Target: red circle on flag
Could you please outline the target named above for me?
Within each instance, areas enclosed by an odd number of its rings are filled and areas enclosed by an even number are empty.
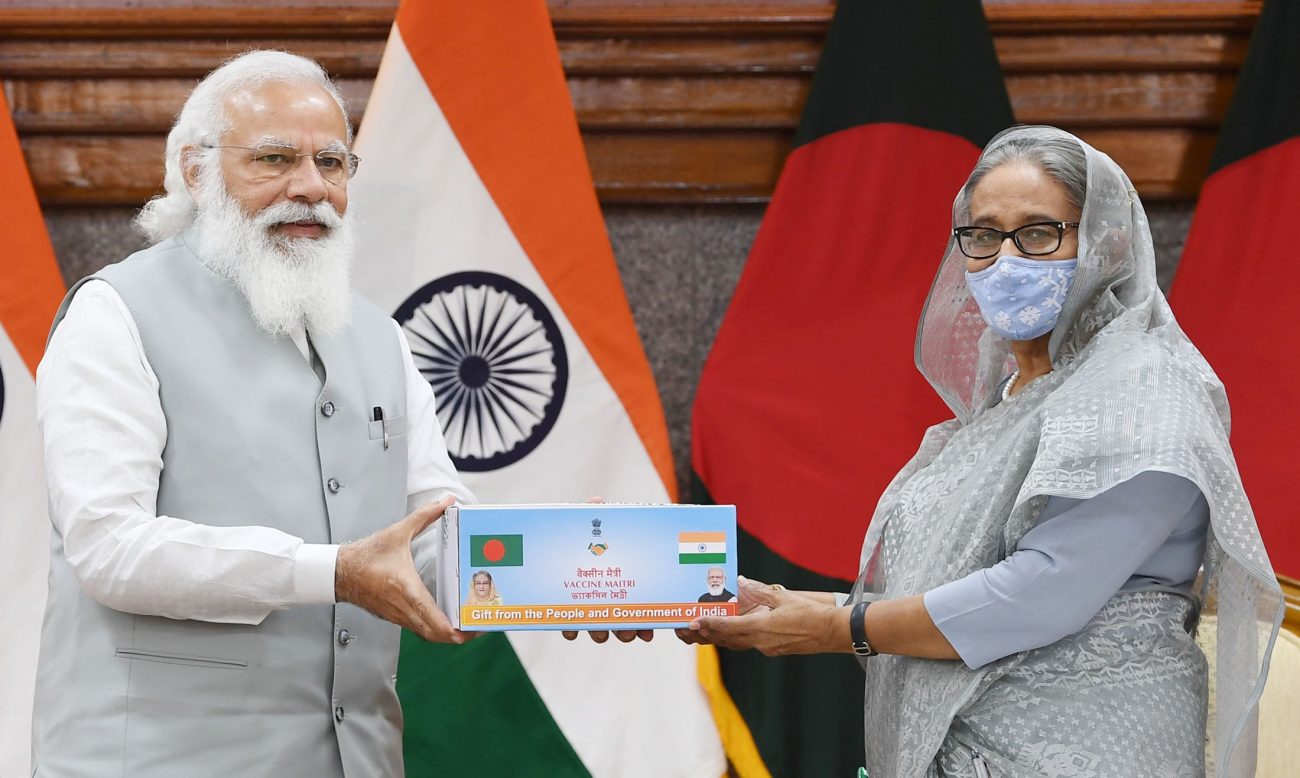
[[[498,539],[492,539],[483,544],[482,553],[485,559],[492,562],[498,562],[505,556],[506,550],[505,544]]]

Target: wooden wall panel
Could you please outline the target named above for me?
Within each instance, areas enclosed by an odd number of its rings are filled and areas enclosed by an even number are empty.
[[[378,68],[384,45],[383,36],[357,40],[343,40],[331,38],[256,38],[245,35],[235,39],[155,38],[147,40],[106,40],[70,37],[70,32],[57,39],[28,39],[17,37],[21,29],[6,25],[8,13],[0,8],[0,75],[7,79],[40,78],[181,77],[198,78],[244,48],[255,47],[288,49],[315,59],[336,76],[373,77]]]
[[[705,74],[626,78],[570,76],[569,86],[579,123],[587,130],[795,128],[807,90],[807,79],[796,74],[724,75]],[[1216,127],[1229,102],[1234,81],[1230,74],[1183,72],[1141,74],[1088,72],[1056,74],[1009,74],[1006,78],[1017,115],[1023,122],[1055,124],[1072,127]],[[165,132],[195,81],[191,78],[47,77],[7,80],[6,95],[21,133],[118,133]],[[372,83],[369,78],[345,77],[338,79],[355,120],[363,116]],[[1124,116],[1123,126],[1116,123],[1115,116]]]
[[[163,177],[164,137],[157,135],[85,136],[37,136],[20,139],[41,204],[63,205],[141,204],[156,191]]]
[[[792,139],[831,12],[831,0],[736,2],[697,0],[551,0],[552,15],[570,88],[600,196],[606,202],[749,202],[768,198]],[[361,119],[392,18],[392,3],[341,4],[338,0],[293,0],[294,8],[240,6],[231,0],[212,0],[206,5],[158,0],[135,0],[131,7],[66,10],[55,0],[26,0],[36,7],[0,9],[0,73],[41,198],[47,204],[137,204],[158,188],[162,137],[193,82],[228,56],[253,46],[286,48],[314,57],[339,78],[356,120]],[[1103,4],[987,2],[986,7],[1018,120],[1056,124],[1076,132],[1115,157],[1147,198],[1191,198],[1199,190],[1260,3],[1240,1],[1164,2]]]
[[[1017,118],[1024,122],[1054,124],[1072,128],[1125,126],[1132,127],[1216,127],[1226,111],[1235,80],[1231,74],[1200,72],[1092,72],[1066,73],[1008,73],[1005,78]]]
[[[1285,626],[1293,632],[1300,635],[1300,581],[1284,576],[1278,576],[1281,583],[1286,604]]]
[[[61,79],[25,79],[6,82],[6,95],[17,127],[22,137],[62,134],[116,135],[145,133],[163,135],[167,133],[177,112],[195,83],[193,78],[83,78]],[[371,79],[339,78],[338,84],[348,103],[354,121],[358,121],[363,113],[372,85]]]

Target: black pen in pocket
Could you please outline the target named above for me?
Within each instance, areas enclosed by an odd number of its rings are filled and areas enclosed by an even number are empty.
[[[381,423],[383,438],[383,446],[384,450],[388,450],[390,445],[388,428],[387,423],[382,407],[376,405],[373,409],[373,421],[377,421]]]

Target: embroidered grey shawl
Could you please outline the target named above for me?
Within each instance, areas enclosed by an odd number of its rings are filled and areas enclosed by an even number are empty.
[[[1067,137],[1081,144],[1088,160],[1087,194],[1081,219],[1078,271],[1049,344],[1054,370],[999,405],[993,394],[1014,366],[1007,343],[989,331],[964,282],[965,259],[951,240],[922,313],[916,344],[916,363],[956,417],[927,431],[918,451],[881,496],[866,538],[855,599],[893,598],[917,594],[999,562],[1015,549],[1050,495],[1087,499],[1149,469],[1167,472],[1192,480],[1207,497],[1212,517],[1201,595],[1207,612],[1217,612],[1217,666],[1209,669],[1217,714],[1207,766],[1211,775],[1244,777],[1255,773],[1255,708],[1284,605],[1228,444],[1229,413],[1222,384],[1179,327],[1156,283],[1153,247],[1144,210],[1126,175],[1110,158],[1056,128],[1021,126],[993,138],[985,152],[1012,138]],[[1203,696],[1204,657],[1178,633],[1186,599],[1146,592],[1147,601],[1120,594],[1080,633],[1039,651],[1022,653],[972,671],[959,662],[880,655],[865,661],[867,766],[873,776],[935,776],[970,722],[989,715],[988,701],[1008,688],[992,680],[1024,677],[1025,666],[1035,667],[1017,693],[1044,699],[1065,722],[1055,727],[1058,742],[1029,727],[1015,735],[1023,755],[1065,759],[1073,766],[1091,763],[1094,775],[1190,775],[1200,772],[1199,754],[1169,755],[1170,749],[1130,747],[1113,754],[1095,754],[1071,738],[1089,729],[1112,732],[1114,711],[1144,709],[1153,738],[1180,741],[1170,733],[1196,719],[1198,705],[1149,704],[1153,682],[1163,701]],[[1130,645],[1116,636],[1116,623],[1133,634],[1163,634],[1153,650],[1171,660],[1170,672],[1153,681],[1148,665],[1118,650],[1089,654],[1089,647]],[[1105,677],[1105,706],[1098,707],[1076,694],[1049,694],[1049,684],[1034,683],[1055,674],[1076,675],[1082,689]],[[1017,733],[1014,709],[996,727]],[[958,196],[953,224],[968,223]],[[1129,730],[1130,746],[1144,737]]]

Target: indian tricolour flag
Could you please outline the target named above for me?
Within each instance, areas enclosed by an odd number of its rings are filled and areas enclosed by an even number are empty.
[[[726,534],[719,532],[681,532],[678,537],[679,547],[679,564],[720,564],[726,562]]]
[[[50,537],[41,441],[35,418],[35,368],[41,357],[50,324],[65,291],[4,96],[0,90],[0,200],[5,210],[4,250],[0,251],[0,776],[29,776],[31,714],[41,622],[45,599]]]
[[[467,485],[486,503],[581,501],[594,495],[617,501],[666,502],[674,495],[672,460],[658,394],[634,326],[602,220],[544,1],[466,2],[459,0],[405,0],[400,6],[356,145],[362,164],[350,191],[361,224],[356,286],[395,317],[405,331],[418,368],[434,388],[448,449]],[[720,776],[725,761],[707,697],[697,677],[697,650],[661,633],[652,643],[596,645],[584,637],[572,644],[551,632],[486,635],[463,647],[429,645],[405,635],[397,687],[404,705],[407,775]]]

